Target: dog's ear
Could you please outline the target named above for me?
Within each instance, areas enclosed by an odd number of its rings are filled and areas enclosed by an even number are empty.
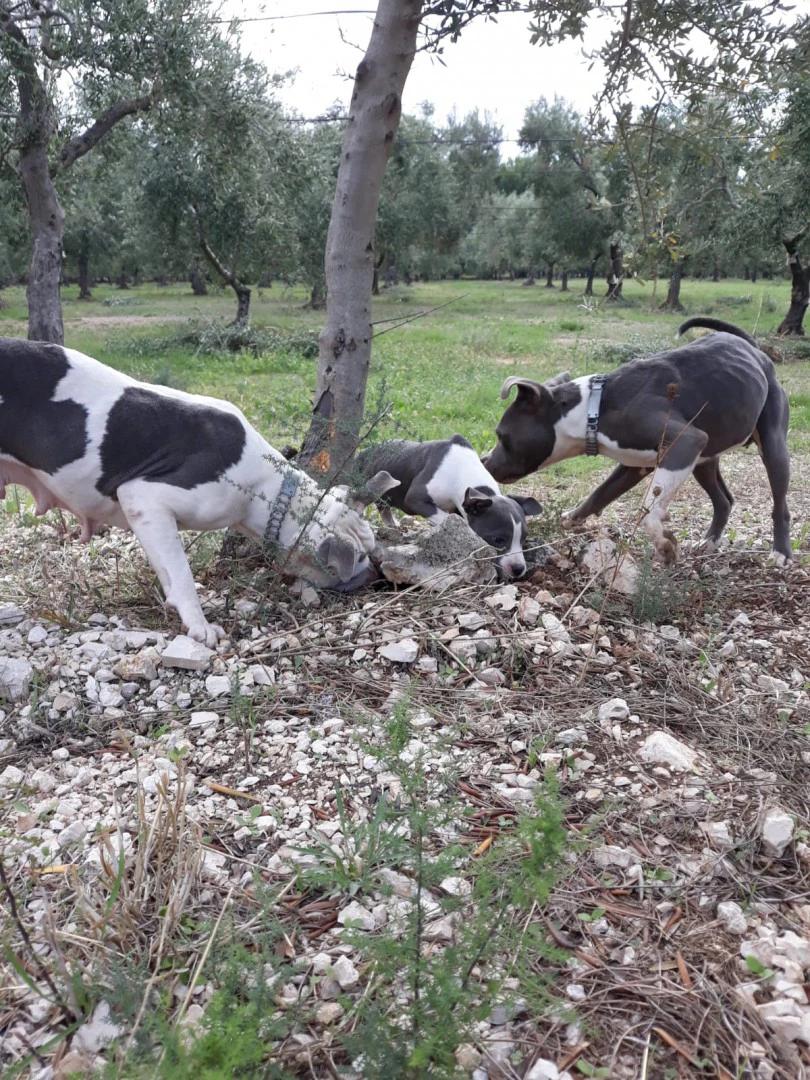
[[[510,495],[509,497],[520,506],[526,516],[535,516],[542,512],[541,504],[535,498],[516,495]]]
[[[471,487],[466,490],[462,506],[465,513],[469,516],[473,516],[482,513],[491,507],[493,502],[492,496],[475,488]]]
[[[505,380],[500,395],[503,400],[507,399],[513,386],[518,386],[517,402],[536,405],[551,404],[553,400],[551,392],[545,385],[533,380],[521,377],[511,376]]]
[[[368,506],[394,488],[400,485],[401,481],[396,479],[386,471],[382,470],[378,472],[366,482],[361,490],[349,490],[347,494],[347,502],[354,509],[361,513]]]
[[[355,552],[353,546],[348,542],[334,535],[322,542],[317,550],[317,559],[322,566],[337,577],[339,581],[344,582],[350,580],[354,572],[355,560]]]
[[[571,381],[571,376],[570,372],[565,371],[553,377],[545,382],[544,384],[550,391],[562,385]]]

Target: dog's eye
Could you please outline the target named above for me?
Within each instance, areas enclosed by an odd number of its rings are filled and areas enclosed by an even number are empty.
[[[505,537],[499,536],[491,539],[491,546],[498,548],[502,548],[507,546],[507,541]]]

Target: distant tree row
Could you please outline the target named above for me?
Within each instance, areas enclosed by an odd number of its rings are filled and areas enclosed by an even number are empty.
[[[70,14],[44,4],[0,2],[0,100],[7,103],[0,112],[0,285],[27,281],[34,331],[58,341],[62,315],[52,305],[54,279],[78,284],[81,298],[91,297],[94,282],[187,281],[196,293],[215,282],[233,289],[238,320],[248,319],[251,289],[282,281],[304,283],[315,306],[324,303],[324,252],[344,127],[338,111],[316,123],[283,110],[275,94],[279,79],[241,54],[234,29],[213,23],[204,0],[115,0]],[[810,215],[810,74],[795,66],[741,106],[739,98],[718,92],[678,108],[662,95],[654,105],[635,111],[620,105],[608,122],[590,123],[561,99],[528,103],[518,146],[504,140],[501,128],[479,112],[438,124],[429,107],[401,120],[386,172],[375,235],[375,290],[402,281],[452,276],[507,277],[566,289],[575,276],[578,288],[620,300],[625,276],[662,279],[661,304],[676,309],[684,273],[706,277],[792,275],[795,302],[782,328],[799,331],[809,290],[800,247]],[[72,90],[57,90],[61,73],[70,73]]]

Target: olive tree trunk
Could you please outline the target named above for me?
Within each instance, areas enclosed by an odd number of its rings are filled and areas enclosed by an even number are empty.
[[[810,227],[810,222],[794,236],[784,238],[783,243],[787,252],[787,259],[791,274],[791,297],[788,311],[777,329],[777,334],[781,336],[804,336],[803,320],[810,300],[810,267],[802,268],[798,247]]]
[[[205,236],[202,221],[195,206],[191,203],[188,208],[197,225],[200,248],[204,256],[210,265],[226,284],[232,288],[237,298],[237,314],[233,325],[247,326],[249,322],[251,289],[237,277],[234,271],[227,269],[210,246]]]
[[[597,254],[588,265],[587,271],[585,292],[584,293],[585,296],[593,296],[593,285],[596,269],[597,262],[599,258]]]
[[[327,320],[319,338],[319,355],[315,402],[310,427],[298,461],[330,479],[348,462],[357,447],[365,406],[366,386],[371,356],[371,303],[374,267],[374,232],[381,187],[401,117],[401,97],[414,56],[424,0],[379,0],[368,48],[358,67],[343,142],[325,254]]]
[[[610,244],[609,256],[610,263],[607,278],[607,291],[606,298],[608,302],[616,302],[622,299],[622,288],[624,276],[623,257],[621,247],[617,244]]]
[[[663,303],[660,306],[660,310],[665,310],[681,312],[684,310],[683,306],[680,300],[680,292],[685,263],[686,259],[679,259],[674,265],[669,281],[667,296]]]
[[[92,295],[90,285],[89,262],[89,246],[83,242],[78,258],[79,294],[78,300],[92,300]]]

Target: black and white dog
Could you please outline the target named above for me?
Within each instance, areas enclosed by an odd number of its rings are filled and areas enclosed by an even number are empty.
[[[512,483],[534,471],[583,453],[602,454],[620,463],[609,476],[581,505],[568,512],[564,521],[571,526],[602,510],[652,472],[643,503],[645,526],[660,562],[670,563],[678,556],[675,535],[665,527],[670,501],[691,474],[709,495],[715,512],[705,540],[709,548],[717,543],[728,521],[733,499],[720,473],[719,456],[731,448],[755,442],[764,463],[773,496],[773,558],[780,565],[792,560],[787,501],[790,467],[786,438],[789,422],[789,406],[786,393],[777,380],[773,363],[747,332],[715,318],[690,318],[678,329],[679,336],[694,326],[718,331],[680,348],[628,363],[610,374],[571,379],[567,372],[545,383],[517,377],[507,378],[500,394],[505,400],[514,386],[518,397],[506,410],[497,427],[498,443],[484,459],[485,466],[499,482]]]
[[[370,479],[381,472],[399,482],[377,500],[385,524],[396,525],[391,508],[396,508],[410,515],[424,517],[434,525],[440,524],[451,512],[460,514],[476,534],[499,553],[495,563],[501,576],[508,579],[522,577],[527,570],[524,549],[527,536],[526,517],[541,513],[540,504],[532,497],[502,495],[496,481],[486,469],[469,442],[457,433],[450,439],[420,443],[403,440],[392,440],[371,448],[359,454],[354,465],[360,477]]]
[[[224,631],[205,619],[178,529],[212,530],[230,527],[266,542],[285,555],[284,568],[321,586],[355,588],[378,576],[368,557],[376,542],[371,527],[361,516],[362,506],[395,483],[390,477],[373,477],[368,484],[368,497],[351,505],[321,491],[312,479],[283,459],[249,423],[239,409],[228,402],[138,382],[81,353],[58,346],[15,339],[0,339],[0,499],[9,483],[23,485],[35,495],[37,514],[62,507],[79,518],[85,542],[103,523],[128,528],[136,534],[160,580],[168,604],[176,609],[190,636],[211,646]]]

